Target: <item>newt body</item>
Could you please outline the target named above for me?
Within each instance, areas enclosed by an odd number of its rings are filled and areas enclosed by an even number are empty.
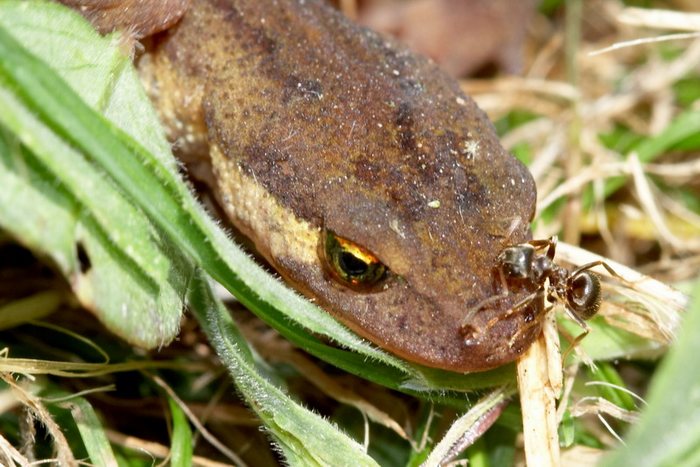
[[[499,254],[505,246],[527,242],[536,199],[535,183],[526,168],[502,148],[486,115],[459,89],[458,84],[429,61],[352,23],[320,0],[195,0],[178,24],[155,38],[152,50],[140,60],[139,68],[179,150],[211,159],[218,195],[229,217],[286,280],[361,335],[396,354],[414,362],[455,371],[477,371],[496,367],[521,355],[540,330],[540,326],[523,326],[541,312],[534,302],[510,314],[507,310],[527,293],[513,293],[489,308],[487,299],[503,293],[501,281],[494,271]],[[370,287],[340,279],[329,262],[328,241],[336,238],[358,247],[360,257],[375,260],[384,268]],[[362,272],[362,265],[349,257],[339,255],[341,266]],[[465,331],[462,327],[464,317],[478,306]]]

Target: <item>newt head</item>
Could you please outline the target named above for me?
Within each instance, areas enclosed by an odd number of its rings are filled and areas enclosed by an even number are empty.
[[[460,91],[458,84],[429,61],[353,23],[319,0],[278,0],[273,3],[256,0],[196,0],[178,25],[155,39],[155,48],[139,64],[155,101],[180,147],[205,147],[211,158],[218,196],[230,218],[286,280],[361,335],[393,353],[420,364],[457,371],[482,371],[515,359],[535,337],[539,326],[520,333],[523,321],[532,319],[535,304],[516,314],[506,313],[522,294],[481,309],[471,319],[478,338],[463,335],[463,322],[470,309],[503,291],[496,271],[498,256],[505,246],[528,242],[536,197],[535,183],[527,169],[501,146],[491,123],[471,99]]]

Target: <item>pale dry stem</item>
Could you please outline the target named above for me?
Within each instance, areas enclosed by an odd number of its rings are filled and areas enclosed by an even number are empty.
[[[1,435],[0,436],[0,465],[18,465],[25,467],[30,465],[30,461],[24,456]]]
[[[621,9],[617,17],[618,21],[627,25],[665,30],[692,31],[700,31],[700,14],[696,13],[680,12],[667,10],[631,7]]]
[[[550,331],[545,331],[530,347],[517,362],[517,376],[522,413],[526,462],[528,466],[549,467],[555,467],[560,465],[560,457],[558,433],[558,423],[556,407],[556,397],[561,393],[561,380],[552,382],[550,373],[552,365],[561,367],[561,357],[553,358],[557,361],[550,361],[558,352],[554,353],[549,349],[545,335]],[[557,326],[548,319],[544,326]]]
[[[149,455],[154,458],[166,459],[171,452],[169,447],[156,442],[146,440],[107,429],[105,430],[107,437],[111,443]],[[230,467],[232,464],[218,462],[201,456],[193,455],[192,460],[193,466],[198,467]]]

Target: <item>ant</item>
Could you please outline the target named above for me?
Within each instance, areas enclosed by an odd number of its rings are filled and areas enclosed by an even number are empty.
[[[577,323],[585,332],[576,339],[577,343],[591,331],[585,321],[593,317],[599,311],[601,304],[601,284],[599,276],[589,269],[602,265],[613,276],[624,281],[608,264],[600,260],[588,263],[573,270],[560,266],[554,262],[557,243],[557,236],[544,240],[533,240],[526,243],[505,247],[497,258],[497,268],[505,293],[484,300],[469,312],[462,325],[463,332],[469,329],[471,320],[475,313],[490,303],[509,297],[509,288],[519,288],[534,291],[518,302],[503,316],[494,318],[486,324],[487,328],[493,326],[498,319],[503,319],[522,309],[544,294],[546,281],[549,280],[550,287],[547,294],[547,300],[551,303],[558,301],[564,304],[567,315]],[[511,339],[511,344],[515,341],[517,336],[531,327],[537,325],[538,319],[528,319],[527,325],[519,330]],[[537,254],[537,252],[546,248],[546,254]],[[551,306],[544,311],[550,311]]]

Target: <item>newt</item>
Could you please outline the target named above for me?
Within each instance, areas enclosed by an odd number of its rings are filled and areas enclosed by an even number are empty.
[[[390,352],[415,363],[460,372],[481,371],[499,366],[520,356],[540,332],[542,307],[534,300],[511,311],[512,306],[527,297],[527,289],[504,295],[504,282],[497,272],[499,255],[507,246],[529,242],[536,199],[535,183],[527,168],[502,147],[491,122],[459,85],[432,62],[371,31],[355,24],[321,0],[205,0],[175,1],[176,8],[153,7],[161,2],[129,1],[131,19],[139,19],[131,31],[140,37],[165,29],[151,38],[146,52],[138,60],[138,69],[180,155],[210,164],[213,174],[212,187],[231,221],[289,284],[311,299],[357,333]],[[83,3],[105,26],[111,13],[100,10],[100,2],[65,0],[69,4]],[[112,9],[121,20],[112,22],[124,27],[125,10]],[[183,16],[177,22],[163,10]]]

